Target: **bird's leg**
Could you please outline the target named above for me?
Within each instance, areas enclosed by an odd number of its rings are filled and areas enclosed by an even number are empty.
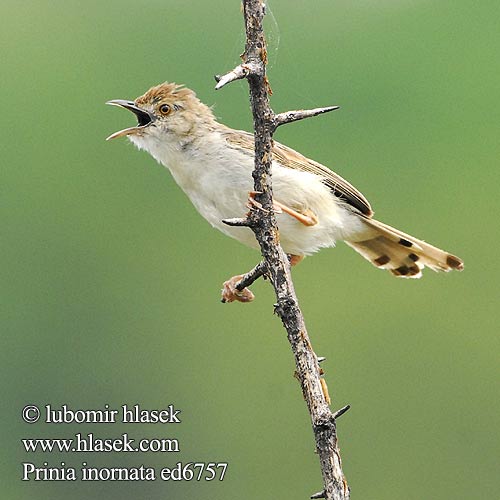
[[[316,215],[311,211],[307,209],[301,212],[299,212],[273,199],[273,208],[275,213],[279,214],[284,212],[293,217],[297,220],[303,224],[307,226],[313,226],[318,223],[318,219]],[[264,210],[261,204],[255,200],[255,195],[262,193],[255,191],[250,191],[248,199],[246,206],[251,209],[256,208]]]
[[[307,209],[301,212],[299,212],[275,200],[274,199],[273,203],[277,213],[284,212],[293,217],[300,222],[306,226],[313,226],[318,223],[318,219],[316,215],[311,211]]]
[[[237,275],[224,282],[221,295],[221,300],[223,303],[237,301],[245,303],[253,301],[255,297],[248,287],[261,276],[265,277],[266,269],[266,262],[261,262],[253,269],[244,275]],[[280,213],[285,212],[298,220],[306,226],[311,226],[317,224],[317,217],[312,212],[308,211],[300,213],[274,200],[273,207],[276,213]],[[261,194],[255,191],[250,191],[248,199],[247,206],[250,210],[255,209],[263,210],[262,205],[254,199],[256,194]],[[304,255],[298,255],[288,254],[289,261],[291,266],[295,266],[303,260]]]
[[[298,264],[303,260],[305,256],[303,255],[298,255],[288,254],[288,258],[291,266],[294,266]]]

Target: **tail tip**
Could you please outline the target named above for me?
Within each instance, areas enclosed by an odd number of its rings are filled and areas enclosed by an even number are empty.
[[[462,260],[455,256],[450,254],[448,254],[446,261],[447,265],[452,269],[457,269],[455,270],[462,271],[464,268],[464,264]]]

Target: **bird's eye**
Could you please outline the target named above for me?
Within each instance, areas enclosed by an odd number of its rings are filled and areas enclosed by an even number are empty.
[[[171,107],[167,104],[162,104],[159,108],[160,113],[165,116],[169,114],[171,111]]]

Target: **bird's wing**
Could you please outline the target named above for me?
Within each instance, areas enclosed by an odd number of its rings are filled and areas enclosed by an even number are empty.
[[[321,164],[307,158],[293,149],[292,149],[275,141],[272,149],[273,159],[285,167],[315,174],[321,177],[324,184],[330,188],[333,194],[360,212],[366,217],[370,217],[374,214],[368,201],[361,192],[340,176]],[[243,149],[253,156],[254,152],[254,135],[247,132],[238,131],[225,127],[222,133],[230,145],[237,146]]]

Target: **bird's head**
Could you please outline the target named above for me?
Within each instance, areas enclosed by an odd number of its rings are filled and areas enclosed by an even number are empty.
[[[107,140],[127,136],[140,147],[144,147],[148,139],[165,141],[167,140],[183,142],[202,134],[204,127],[211,127],[216,123],[211,109],[200,101],[192,90],[174,83],[163,83],[150,89],[143,95],[133,101],[123,100],[111,100],[106,103],[127,109],[135,114],[138,122],[136,126],[130,127],[119,131],[109,136]]]

